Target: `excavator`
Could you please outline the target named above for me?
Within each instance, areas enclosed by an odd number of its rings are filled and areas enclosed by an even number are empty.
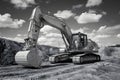
[[[88,39],[86,34],[80,32],[76,33],[72,33],[71,29],[70,28],[65,22],[63,19],[53,16],[52,16],[45,14],[42,13],[39,6],[38,5],[35,9],[34,7],[32,14],[30,18],[30,22],[29,25],[27,38],[25,40],[25,45],[22,51],[17,52],[15,56],[15,59],[16,63],[24,66],[31,67],[40,68],[42,63],[43,63],[45,56],[44,58],[44,54],[37,46],[37,42],[41,28],[45,27],[44,26],[44,25],[48,25],[52,26],[52,27],[57,29],[61,32],[62,38],[66,46],[65,50],[61,52],[59,53],[61,54],[56,54],[49,57],[49,62],[54,63],[63,62],[67,60],[71,59],[71,61],[75,64],[81,64],[91,62],[96,62],[101,60],[100,56],[97,54],[96,54],[98,50],[98,46],[95,42],[90,39]]]

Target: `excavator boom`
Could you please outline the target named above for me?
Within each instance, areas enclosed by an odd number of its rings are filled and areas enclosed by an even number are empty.
[[[67,25],[68,24],[66,24],[61,20],[56,17],[51,16],[44,14],[43,15],[39,7],[36,7],[33,11],[31,16],[30,21],[28,32],[28,38],[25,40],[29,42],[25,42],[27,43],[26,47],[28,48],[32,47],[36,45],[39,34],[40,29],[44,27],[45,24],[49,25],[57,29],[64,35],[67,40],[68,46],[70,44],[71,46],[72,42],[72,33],[70,29]],[[30,39],[32,40],[29,40]]]

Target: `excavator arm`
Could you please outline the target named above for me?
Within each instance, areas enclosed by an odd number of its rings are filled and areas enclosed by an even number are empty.
[[[57,18],[57,17],[50,16],[45,14],[42,14],[42,13],[39,7],[36,7],[33,11],[31,16],[30,21],[28,32],[28,37],[29,38],[25,39],[26,43],[26,45],[24,49],[24,50],[28,49],[32,47],[35,47],[37,43],[38,38],[40,29],[44,27],[45,24],[49,25],[59,30],[60,30],[61,33],[66,40],[68,44],[65,45],[68,47],[72,44],[72,33],[70,29],[67,25],[68,24],[65,24],[62,20]]]
[[[26,50],[31,48],[36,47],[37,42],[39,35],[40,30],[44,25],[45,24],[41,21],[40,17],[41,17],[40,13],[41,15],[41,11],[37,6],[33,11],[31,17],[30,16],[30,21],[29,25],[27,38],[25,40],[25,45],[24,50]]]

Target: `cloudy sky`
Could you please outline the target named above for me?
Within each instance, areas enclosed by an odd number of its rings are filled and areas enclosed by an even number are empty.
[[[29,23],[29,19],[32,11],[34,7],[35,7],[38,5],[40,6],[43,13],[63,18],[65,21],[69,26],[74,33],[79,31],[84,33],[89,35],[88,36],[88,37],[95,41],[100,45],[107,45],[120,44],[120,1],[118,0],[0,0],[0,36],[5,38],[21,42],[23,42],[23,39],[28,36],[26,36]],[[41,44],[57,46],[63,46],[64,42],[62,41],[61,36],[59,31],[49,26],[50,25],[46,25],[44,26],[46,27],[42,28],[40,36],[38,40],[38,43]]]

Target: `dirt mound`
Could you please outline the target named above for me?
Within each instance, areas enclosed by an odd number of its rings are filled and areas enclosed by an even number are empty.
[[[15,55],[18,51],[22,50],[24,45],[26,45],[24,43],[20,43],[13,41],[2,38],[0,38],[0,65],[11,65],[16,64],[15,61]],[[57,54],[55,53],[59,51],[59,48],[55,47],[42,45],[38,45],[38,47],[42,52],[43,50],[43,52],[45,55],[46,60],[48,60],[48,57],[54,54]]]
[[[22,43],[18,43],[14,41],[11,41],[6,39],[0,38],[0,65],[10,65],[15,64],[14,55],[15,57],[16,52],[22,49],[23,45]]]
[[[99,49],[99,54],[103,60],[113,58],[120,58],[120,47],[103,47]]]

